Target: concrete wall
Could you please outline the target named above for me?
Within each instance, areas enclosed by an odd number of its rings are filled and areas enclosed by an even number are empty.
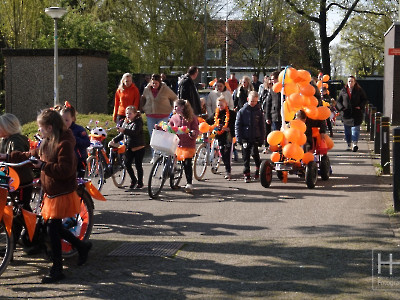
[[[50,49],[41,49],[37,50],[25,49],[8,50],[2,49],[5,60],[5,85],[6,95],[5,106],[6,112],[15,114],[20,120],[22,124],[34,120],[40,110],[52,106],[54,102],[53,96],[54,76],[53,72],[54,64],[54,51]],[[107,63],[108,53],[88,50],[72,49],[59,49],[59,98],[61,103],[67,100],[81,113],[97,112],[102,113],[107,113]]]
[[[384,74],[384,96],[383,115],[390,117],[392,121],[392,125],[400,125],[400,55],[389,55],[389,48],[400,48],[400,23],[396,23],[385,33],[385,48],[384,67],[385,65]]]

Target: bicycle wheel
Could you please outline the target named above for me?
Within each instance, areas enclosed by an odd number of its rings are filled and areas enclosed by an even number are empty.
[[[179,188],[179,184],[182,178],[183,172],[183,163],[184,162],[180,161],[175,163],[174,169],[171,175],[170,176],[170,186],[172,189],[176,189]]]
[[[104,167],[101,161],[102,160],[99,160],[97,156],[91,155],[87,160],[86,176],[85,177],[91,180],[92,184],[100,191],[104,183]]]
[[[123,154],[117,154],[114,161],[113,162],[113,171],[111,177],[113,182],[116,187],[121,188],[125,180],[127,171],[126,168],[124,164]]]
[[[157,198],[161,191],[164,184],[166,180],[165,163],[166,159],[162,156],[157,159],[153,165],[149,175],[148,184],[148,192],[149,196],[153,199]]]
[[[211,152],[210,154],[212,158],[211,159],[211,170],[213,174],[216,174],[220,165],[221,155],[220,148],[218,144],[218,141],[214,139],[212,146]]]
[[[202,180],[206,171],[207,167],[207,151],[206,146],[205,144],[201,144],[197,149],[194,159],[193,168],[194,176],[198,181]]]
[[[62,219],[63,226],[72,232],[79,239],[84,241],[88,240],[93,228],[93,212],[94,206],[93,201],[91,197],[87,191],[86,191],[83,186],[78,189],[78,193],[81,198],[81,211],[74,217]],[[76,254],[77,250],[68,242],[62,239],[62,253],[63,257],[70,257]]]
[[[4,224],[3,221],[0,221],[0,275],[5,271],[11,259],[13,251],[14,243],[13,235],[12,233],[9,237],[8,235]]]

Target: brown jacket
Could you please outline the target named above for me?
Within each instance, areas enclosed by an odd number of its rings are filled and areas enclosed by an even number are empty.
[[[56,149],[56,154],[53,158],[49,158],[43,155],[39,158],[46,163],[42,169],[41,174],[41,182],[43,190],[50,197],[71,193],[77,189],[76,174],[77,165],[75,152],[74,154],[75,139],[70,129],[62,133]],[[38,149],[35,149],[28,152],[13,151],[9,157],[9,160],[15,162],[26,160],[32,155],[38,157]]]

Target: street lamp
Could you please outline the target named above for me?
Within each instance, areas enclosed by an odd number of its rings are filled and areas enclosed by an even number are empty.
[[[45,13],[49,16],[54,20],[54,106],[58,104],[59,97],[58,80],[58,42],[57,25],[57,21],[68,11],[64,8],[58,7],[48,7],[50,8],[45,8]]]

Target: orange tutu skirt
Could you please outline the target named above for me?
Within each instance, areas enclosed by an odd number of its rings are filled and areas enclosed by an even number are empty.
[[[187,158],[193,158],[196,152],[196,148],[190,148],[178,147],[176,151],[177,159],[178,161],[182,161],[186,159]]]
[[[75,190],[74,192],[67,194],[50,198],[46,194],[44,197],[42,211],[41,213],[44,220],[53,219],[62,219],[68,217],[72,217],[81,211],[80,198]]]

